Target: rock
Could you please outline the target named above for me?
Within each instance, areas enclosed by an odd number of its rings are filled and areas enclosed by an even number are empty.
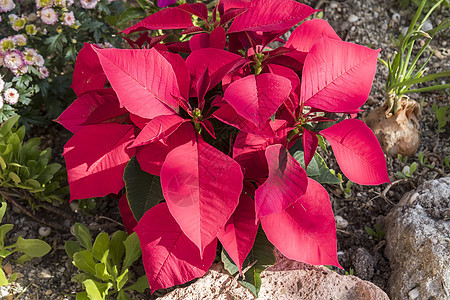
[[[345,229],[348,225],[348,221],[346,220],[342,217],[338,215],[336,215],[335,218],[336,224],[336,228],[339,229]]]
[[[416,190],[406,194],[399,203],[387,216],[385,229],[387,243],[385,253],[390,262],[392,273],[388,285],[388,291],[391,299],[432,299],[439,300],[450,299],[450,223],[447,217],[447,213],[450,208],[450,176],[436,180],[425,182]]]
[[[10,263],[6,263],[3,267],[3,269],[7,276],[8,275],[9,275],[13,273],[12,265]]]
[[[264,271],[261,275],[261,288],[259,294],[259,299],[319,300],[323,299],[340,300],[344,299],[375,300],[389,300],[386,294],[372,283],[365,281],[353,276],[347,276],[341,275],[322,266],[314,266],[294,261],[284,258],[278,253],[277,263],[273,266]],[[216,264],[210,270],[207,274],[188,287],[177,289],[161,298],[165,300],[174,299],[256,299],[246,288],[239,285],[235,279],[229,275],[224,273],[223,266]]]
[[[44,269],[38,273],[38,277],[42,279],[49,279],[53,277],[51,273],[48,269]]]
[[[352,16],[351,14],[348,18],[348,22],[353,23],[358,21],[359,19],[357,16],[352,14]]]
[[[360,278],[364,280],[369,280],[373,278],[374,272],[374,267],[376,266],[377,260],[377,259],[372,256],[365,248],[358,248],[355,253],[354,255],[353,262],[355,269],[355,274]]]

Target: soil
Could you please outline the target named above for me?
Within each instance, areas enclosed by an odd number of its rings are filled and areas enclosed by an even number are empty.
[[[438,134],[438,124],[431,105],[450,106],[449,90],[443,92],[414,94],[409,95],[423,105],[421,123],[421,143],[419,150],[427,160],[427,164],[421,164],[417,155],[404,161],[395,158],[387,157],[387,163],[391,184],[384,184],[380,186],[361,186],[354,183],[346,194],[339,186],[327,185],[335,214],[340,219],[337,232],[339,261],[345,270],[335,270],[342,274],[346,272],[372,282],[385,291],[391,271],[388,259],[384,256],[385,241],[383,235],[384,218],[405,193],[415,188],[425,181],[449,175],[450,169],[443,164],[446,156],[450,158],[450,121],[444,128],[444,132]],[[329,22],[343,40],[371,47],[375,49],[381,48],[380,57],[386,60],[395,50],[393,41],[408,24],[416,8],[400,10],[392,0],[369,0],[315,1],[311,0],[304,3],[322,10],[323,18]],[[40,259],[35,259],[23,265],[16,264],[12,259],[7,258],[3,263],[11,262],[13,271],[21,274],[16,282],[7,287],[2,287],[0,297],[11,293],[23,299],[73,299],[77,291],[81,291],[81,285],[70,280],[77,271],[64,251],[64,241],[70,239],[75,240],[69,229],[74,222],[40,210],[36,212],[40,217],[64,225],[65,231],[52,230],[50,235],[44,238],[53,248],[50,254]],[[117,207],[117,199],[105,199],[96,200],[95,209],[76,212],[72,211],[67,203],[60,204],[59,208],[72,216],[74,220],[89,226],[94,236],[103,230],[110,233],[118,229],[123,229]],[[43,226],[22,213],[15,213],[9,204],[7,217],[9,222],[15,224],[14,230],[8,235],[11,242],[21,235],[25,238],[38,238],[38,229]],[[429,74],[450,69],[448,29],[446,34],[440,34],[431,43],[431,49],[436,50],[435,54],[428,63]],[[41,136],[45,145],[52,147],[56,161],[62,162],[62,146],[71,135],[56,124],[44,129],[36,129],[34,132]],[[387,69],[379,63],[371,93],[367,102],[363,107],[362,117],[370,111],[383,104],[385,92],[384,85],[387,78]],[[435,12],[430,22],[433,27],[449,15],[449,9]],[[403,178],[397,174],[415,162],[419,165],[410,178]],[[338,165],[334,159],[328,158],[327,162],[330,167],[340,172]],[[371,235],[366,231],[365,227],[380,228],[376,237]],[[132,299],[147,299],[154,298],[148,295],[134,295]],[[143,274],[143,268],[138,265],[134,271],[138,274]],[[445,78],[434,84],[443,84],[450,78]]]

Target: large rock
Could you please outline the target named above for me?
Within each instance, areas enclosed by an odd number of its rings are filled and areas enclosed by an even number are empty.
[[[386,219],[386,238],[387,244],[385,252],[391,264],[392,273],[388,284],[388,292],[392,300],[415,299],[423,299],[446,300],[450,299],[450,176],[436,180],[425,182],[418,189],[407,194],[401,199],[398,206],[389,213]]]
[[[261,278],[262,284],[258,299],[266,299],[313,300],[320,300],[324,299],[331,300],[389,300],[386,294],[380,289],[371,283],[352,276],[346,276],[340,275],[324,267],[309,265],[285,259],[280,259],[276,264],[262,273]],[[246,288],[239,285],[235,279],[226,273],[220,265],[214,265],[209,272],[204,276],[188,287],[178,289],[159,299],[169,300],[182,299],[196,300],[205,299],[219,299],[223,300],[242,299],[256,299]]]

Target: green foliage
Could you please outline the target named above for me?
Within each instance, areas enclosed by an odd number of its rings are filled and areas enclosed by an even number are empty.
[[[345,275],[352,275],[353,277],[354,273],[354,269],[352,268],[350,268],[349,271],[345,271]]]
[[[274,247],[268,240],[263,230],[259,228],[254,245],[243,264],[242,269],[242,275],[239,275],[238,268],[223,248],[221,256],[225,269],[233,276],[238,279],[238,282],[242,285],[246,287],[256,296],[258,295],[261,285],[261,280],[260,276],[262,271],[273,265],[275,262]]]
[[[439,107],[435,104],[433,104],[432,108],[435,114],[436,118],[436,119],[438,122],[438,133],[442,133],[445,132],[444,126],[445,127],[450,117],[449,116],[449,110],[450,106],[445,106]]]
[[[389,96],[388,103],[389,113],[396,114],[401,109],[402,95],[409,93],[439,90],[450,88],[450,84],[432,84],[431,86],[414,89],[411,89],[411,85],[432,81],[442,77],[450,76],[450,70],[424,76],[426,66],[431,56],[431,54],[421,66],[417,65],[419,59],[425,52],[428,48],[428,46],[434,36],[439,32],[446,30],[450,25],[450,18],[445,19],[433,29],[426,32],[422,31],[422,26],[430,16],[432,12],[442,4],[444,0],[440,0],[436,2],[419,22],[427,0],[422,0],[412,20],[407,32],[401,39],[397,50],[390,60],[386,61],[379,59],[388,69],[389,75],[386,84],[386,89]],[[412,53],[415,46],[415,42],[420,39],[425,39],[425,42],[416,55]]]
[[[4,122],[0,128],[0,187],[8,189],[9,188],[21,189],[32,194],[39,199],[50,202],[54,200],[62,201],[61,196],[65,195],[68,191],[67,187],[61,187],[61,182],[65,181],[65,170],[61,169],[61,165],[56,163],[50,163],[51,159],[51,149],[40,150],[40,138],[33,138],[24,143],[25,130],[24,126],[18,127],[19,116],[16,115]]]
[[[145,274],[134,281],[128,268],[141,257],[141,253],[139,239],[135,233],[128,235],[123,231],[116,231],[110,239],[107,233],[101,233],[93,240],[89,229],[81,223],[75,223],[74,228],[75,235],[78,242],[66,241],[65,246],[66,252],[73,261],[73,263],[81,272],[73,277],[72,280],[81,283],[85,291],[78,293],[75,299],[88,299],[92,300],[103,299],[114,296],[118,299],[131,299],[125,291],[135,291],[142,293],[149,286]]]
[[[370,235],[375,238],[376,241],[378,241],[382,239],[385,235],[384,228],[382,224],[377,223],[374,227],[374,229],[371,228],[367,226],[364,227],[366,232]]]
[[[401,9],[405,9],[411,5],[412,4],[417,7],[419,7],[420,6],[422,1],[420,0],[400,0],[399,3],[400,10]],[[438,1],[437,0],[433,0],[431,1],[426,3],[425,7],[424,8],[424,12],[428,12]],[[448,8],[449,6],[450,8],[450,4],[449,0],[444,0],[442,4],[444,6]]]
[[[417,170],[417,166],[418,166],[416,162],[413,162],[410,166],[406,165],[403,169],[402,172],[397,172],[396,175],[400,178],[404,179],[409,178],[411,178],[416,170]]]
[[[19,236],[15,244],[9,245],[5,245],[6,236],[9,231],[13,229],[14,224],[2,224],[0,227],[0,265],[2,267],[3,259],[16,252],[21,252],[24,254],[16,261],[19,263],[23,263],[35,257],[41,257],[47,254],[51,249],[50,245],[43,241],[38,239],[24,239]],[[9,284],[17,279],[17,273],[13,273],[8,278],[0,266],[0,286],[8,285]],[[6,212],[7,205],[6,202],[2,202],[0,209],[0,224]]]

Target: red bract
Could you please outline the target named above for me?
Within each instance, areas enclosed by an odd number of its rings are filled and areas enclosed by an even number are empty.
[[[217,237],[227,269],[238,271],[259,291],[259,272],[273,262],[273,251],[267,251],[270,240],[287,257],[309,263],[339,265],[336,256],[336,231],[329,197],[320,183],[339,183],[316,150],[322,136],[330,143],[343,173],[358,184],[378,184],[389,181],[382,151],[371,131],[359,120],[347,119],[319,132],[316,128],[317,123],[335,121],[323,116],[325,112],[356,113],[367,98],[375,72],[378,51],[341,41],[325,20],[306,21],[294,31],[284,47],[270,49],[265,46],[316,10],[292,0],[222,0],[210,18],[204,3],[186,4],[161,10],[123,32],[129,33],[142,30],[181,29],[183,35],[179,41],[162,44],[166,35],[151,38],[146,31],[136,40],[126,39],[134,49],[103,49],[87,44],[78,57],[72,86],[79,98],[56,120],[74,133],[64,150],[72,199],[104,196],[110,193],[122,193],[120,207],[128,231],[135,230],[141,242],[144,265],[152,291],[186,282],[205,273],[215,258]],[[191,15],[198,17],[194,26]],[[260,221],[265,232],[258,230]]]

